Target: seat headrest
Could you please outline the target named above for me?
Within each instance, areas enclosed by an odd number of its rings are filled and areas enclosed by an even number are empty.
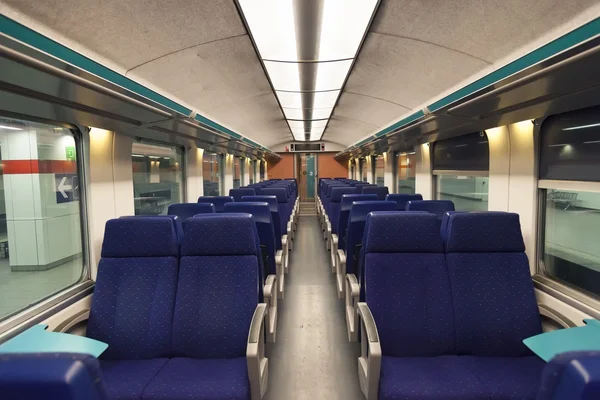
[[[209,213],[215,213],[215,208],[213,203],[174,203],[169,206],[167,214],[177,216],[181,219],[184,220],[198,214]]]
[[[376,211],[396,211],[397,206],[395,202],[383,201],[377,200],[375,201],[357,201],[353,203],[350,210],[349,223],[361,221],[365,221],[369,212]]]
[[[476,212],[474,213],[455,213],[449,216],[447,233],[448,231],[448,236],[446,246],[446,252],[473,252],[478,253],[501,252],[524,252],[525,248],[519,220],[519,215],[515,213],[499,212]]]
[[[198,203],[211,203],[215,205],[222,205],[229,202],[233,202],[234,201],[233,197],[229,196],[200,196],[198,199]]]
[[[420,200],[424,200],[423,199],[421,194],[389,194],[386,196],[386,200],[391,201],[395,201],[398,205],[398,209],[400,210],[404,210],[406,209],[406,205],[408,201]]]
[[[600,398],[600,351],[574,351],[559,354],[548,361],[542,373],[541,382],[537,398],[539,400],[565,400],[569,399],[590,400]]]
[[[276,196],[270,195],[257,195],[255,196],[243,196],[242,198],[242,202],[264,202],[268,203],[271,212],[278,212],[278,201]]]
[[[255,222],[260,223],[272,223],[271,212],[268,202],[239,202],[235,203],[229,203],[225,204],[224,213],[244,213],[251,214],[254,218]]]
[[[181,245],[181,256],[216,256],[239,255],[257,255],[257,247],[258,235],[254,219],[251,214],[243,213],[223,213],[219,214],[204,214],[186,220],[183,225],[184,231],[184,238]]]
[[[341,211],[347,211],[351,209],[353,202],[358,201],[377,201],[377,194],[354,194],[343,194],[341,201]]]
[[[281,188],[270,186],[270,187],[262,189],[261,191],[261,195],[265,195],[276,196],[278,203],[287,203],[287,189],[285,188]]]
[[[255,189],[254,188],[250,188],[245,188],[229,189],[229,196],[234,198],[235,201],[240,201],[243,195],[255,195],[256,193]]]
[[[339,187],[336,186],[331,189],[330,200],[330,202],[337,202],[337,203],[341,202],[342,197],[343,195],[352,194],[356,193],[356,189],[352,187],[347,186]]]
[[[366,227],[365,248],[366,253],[443,253],[443,248],[437,217],[432,214],[424,212],[410,212],[396,211],[386,212],[381,211],[377,212],[370,212],[367,217]]]
[[[450,211],[455,211],[454,202],[447,200],[412,200],[407,203],[406,208],[407,211],[425,211],[437,215],[438,219],[442,219],[445,212]]]
[[[125,258],[130,257],[163,257],[172,256],[176,257],[178,254],[178,238],[174,221],[172,216],[134,216],[130,217],[124,217],[107,221],[105,228],[101,257]]]
[[[377,195],[379,200],[385,200],[385,199],[389,192],[388,188],[384,186],[383,187],[379,186],[365,186],[367,187],[363,187],[361,193],[364,194],[375,194]]]

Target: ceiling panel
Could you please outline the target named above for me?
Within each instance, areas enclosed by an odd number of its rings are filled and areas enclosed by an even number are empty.
[[[330,120],[325,134],[324,139],[340,143],[353,143],[363,138],[373,131],[373,125],[352,119],[334,116]]]
[[[397,118],[401,115],[408,113],[410,109],[389,101],[373,97],[352,92],[344,91],[335,110],[335,116],[358,120],[372,125],[374,129]]]

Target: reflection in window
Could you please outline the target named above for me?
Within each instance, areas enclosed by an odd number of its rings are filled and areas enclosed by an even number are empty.
[[[183,148],[164,145],[160,145],[144,142],[134,142],[132,149],[132,159],[135,215],[165,215],[170,204],[183,202]]]
[[[549,189],[544,191],[545,201],[543,259],[546,274],[596,295],[600,295],[600,249],[597,238],[600,232],[600,193],[581,192]]]
[[[372,159],[375,163],[375,172],[376,182],[375,182],[377,186],[385,186],[384,180],[385,168],[385,160],[382,154],[377,156]]]
[[[261,182],[264,181],[265,177],[265,165],[266,161],[262,160],[264,161],[258,161],[259,163],[259,170],[260,180]]]
[[[204,152],[203,161],[203,192],[204,196],[220,196],[220,184],[219,155],[212,153],[208,152]]]
[[[234,157],[233,160],[233,187],[234,189],[238,188],[242,185],[241,181],[242,173],[242,160],[238,157]]]
[[[401,194],[415,194],[415,179],[416,157],[415,152],[411,152],[409,153],[397,153],[396,156],[397,167],[396,165],[397,179],[397,192]]]
[[[253,184],[256,173],[256,160],[251,160],[250,163],[250,167],[251,169],[250,171],[249,182],[250,180],[249,184]]]
[[[367,163],[366,159],[362,158],[361,160],[360,158],[361,174],[361,181],[366,182],[368,182],[368,178]]]
[[[84,277],[83,238],[81,221],[80,182],[81,174],[77,162],[79,156],[73,134],[70,130],[45,124],[2,118],[0,122],[0,156],[1,160],[0,179],[0,320],[9,317],[78,282]]]
[[[488,197],[489,177],[480,176],[465,176],[437,175],[437,187],[436,200],[450,200],[454,202],[456,211],[488,211]]]

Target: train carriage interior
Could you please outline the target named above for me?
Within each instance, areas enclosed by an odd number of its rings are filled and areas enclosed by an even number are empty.
[[[0,399],[131,400],[361,400],[600,400],[600,1],[450,0],[119,0],[0,0]]]

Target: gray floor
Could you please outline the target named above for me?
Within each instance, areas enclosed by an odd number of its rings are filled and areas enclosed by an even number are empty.
[[[357,371],[357,360],[360,351],[358,343],[349,343],[346,334],[343,305],[343,300],[338,300],[335,292],[334,281],[320,227],[316,216],[300,216],[291,258],[290,271],[287,277],[285,299],[280,302],[277,343],[268,345],[267,354],[269,361],[269,388],[264,400],[305,399],[360,400],[364,399],[359,387]]]

